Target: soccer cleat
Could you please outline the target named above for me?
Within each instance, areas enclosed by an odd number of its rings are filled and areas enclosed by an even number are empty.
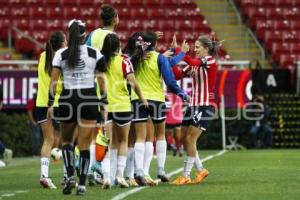
[[[161,179],[162,182],[169,182],[169,178],[166,174],[162,174],[157,176],[160,180]]]
[[[95,179],[94,173],[93,172],[87,175],[88,181],[89,186],[95,186],[97,183]]]
[[[8,149],[6,148],[3,154],[3,160],[6,165],[7,165],[11,162],[13,154],[13,151],[10,149]]]
[[[145,180],[147,184],[147,185],[152,186],[157,186],[158,184],[158,182],[154,180],[149,176],[151,175],[145,175]]]
[[[139,186],[134,178],[128,178],[127,176],[126,180],[127,184],[131,187],[135,187]]]
[[[183,176],[180,176],[174,180],[171,184],[176,185],[183,185],[192,183],[191,179],[189,178],[191,177],[186,177],[182,175]]]
[[[202,182],[209,174],[208,170],[204,169],[201,171],[197,172],[195,178],[192,182],[193,183],[198,184]]]
[[[120,186],[120,188],[129,188],[129,186],[123,177],[116,177],[116,184]]]
[[[80,195],[81,196],[86,194],[86,190],[87,191],[85,186],[80,185],[77,187],[76,194],[76,195]]]
[[[67,178],[68,177],[64,176],[61,181],[61,186],[64,186],[67,179]]]
[[[73,177],[69,177],[71,178],[67,178],[65,184],[63,188],[63,194],[64,194],[66,195],[71,194],[73,188],[75,188],[76,184],[75,178]]]
[[[40,179],[40,185],[45,188],[52,189],[57,189],[57,188],[52,181],[51,178],[47,178],[43,177]]]
[[[135,180],[138,185],[141,186],[146,186],[147,184],[145,178],[142,176],[135,176]]]
[[[102,189],[110,189],[112,187],[111,183],[109,179],[105,180],[103,180],[103,184]]]

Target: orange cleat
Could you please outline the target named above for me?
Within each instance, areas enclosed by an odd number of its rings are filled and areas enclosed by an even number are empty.
[[[183,176],[180,176],[171,183],[171,184],[176,185],[183,185],[192,183],[191,179],[189,178],[191,177],[186,177],[182,175]]]
[[[204,169],[201,171],[197,172],[195,178],[192,182],[192,183],[197,184],[201,183],[209,174],[208,170]]]

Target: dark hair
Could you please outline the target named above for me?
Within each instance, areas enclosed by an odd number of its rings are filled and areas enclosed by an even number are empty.
[[[68,58],[67,63],[70,68],[75,68],[79,61],[80,51],[80,46],[82,37],[81,35],[85,33],[85,28],[84,26],[80,26],[78,22],[75,21],[70,25],[69,30],[69,39],[68,46],[69,54]]]
[[[54,52],[61,48],[65,38],[64,35],[64,33],[60,31],[56,32],[53,32],[50,37],[46,44],[46,51],[45,68],[45,72],[49,74],[49,76],[51,75],[52,65],[52,61],[54,56]]]
[[[113,18],[117,16],[117,12],[112,6],[108,5],[103,5],[101,8],[101,12],[100,16],[102,20],[104,26],[107,26],[112,25]]]
[[[142,59],[144,54],[144,51],[154,50],[154,49],[156,45],[157,37],[155,33],[156,32],[142,32],[141,34],[136,36],[135,43],[140,35],[141,36],[144,42],[148,42],[152,43],[146,48],[148,49],[143,50],[141,46],[136,46],[136,47],[135,51],[131,54],[131,61],[135,69],[138,65],[140,61],[141,62]]]
[[[105,59],[107,62],[108,63],[110,62],[111,58],[114,54],[114,53],[120,49],[120,41],[119,37],[115,34],[113,33],[109,33],[111,34],[107,34],[104,40],[103,47],[101,51],[102,54],[104,55]]]
[[[214,57],[217,55],[218,50],[220,47],[221,46],[221,42],[215,41],[217,40],[212,40],[205,36],[200,36],[197,40],[205,47],[209,49],[208,53],[210,53],[208,54]]]
[[[130,36],[126,45],[124,49],[124,53],[128,55],[129,56],[131,56],[136,49],[137,48],[136,45],[136,41],[138,37],[142,35],[143,32],[136,32],[134,33]]]

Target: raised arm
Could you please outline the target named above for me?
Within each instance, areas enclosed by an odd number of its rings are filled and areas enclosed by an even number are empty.
[[[160,70],[162,74],[163,79],[167,86],[171,91],[179,96],[185,101],[187,100],[187,95],[181,89],[177,84],[173,73],[171,70],[171,67],[169,62],[167,58],[160,54],[158,58],[158,64],[160,68]]]

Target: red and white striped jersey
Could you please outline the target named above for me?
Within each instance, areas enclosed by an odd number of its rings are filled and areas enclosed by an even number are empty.
[[[190,67],[188,74],[189,74],[192,79],[192,93],[190,102],[189,106],[207,106],[211,105],[214,101],[214,89],[217,72],[217,64],[215,59],[211,56],[208,56],[204,58],[208,61],[206,67],[201,66],[203,62],[199,59],[195,59],[188,56],[187,55],[184,59],[185,63],[186,61]]]

